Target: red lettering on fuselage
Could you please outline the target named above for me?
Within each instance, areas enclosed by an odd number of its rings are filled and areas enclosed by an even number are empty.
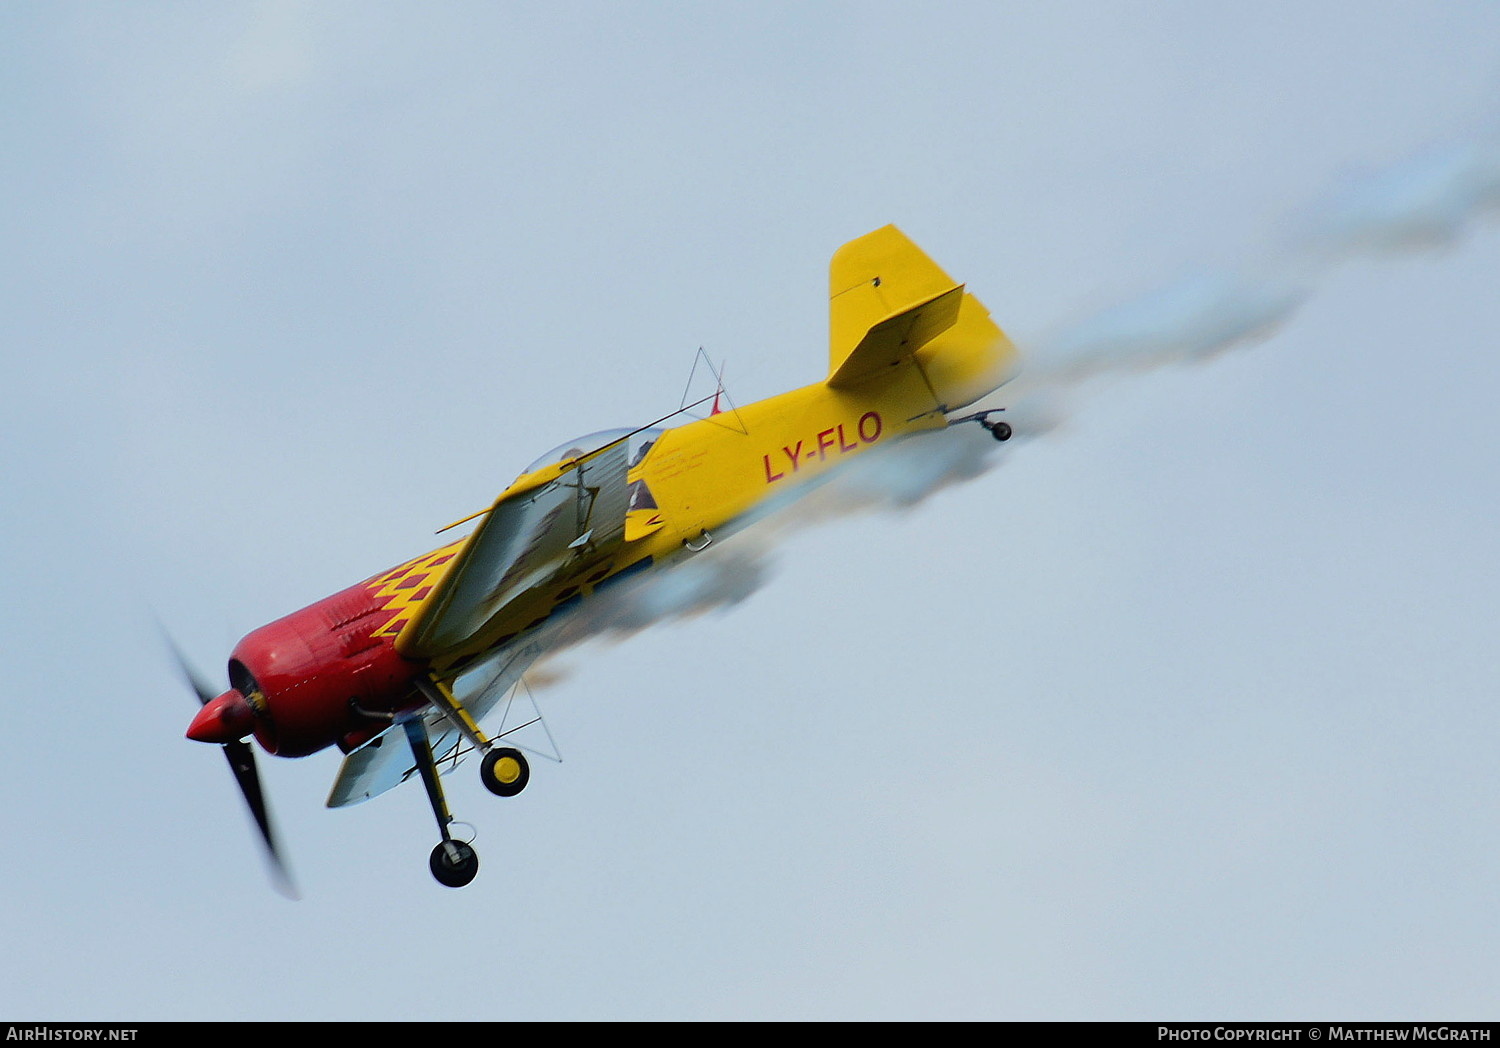
[[[833,446],[833,435],[835,431],[832,429],[827,429],[819,432],[817,436],[818,450],[818,455],[820,460],[825,459],[827,450]]]
[[[870,411],[860,417],[854,427],[859,442],[853,441],[843,422],[817,433],[814,442],[817,449],[810,447],[804,452],[805,441],[799,440],[792,447],[783,446],[780,450],[787,460],[784,464],[778,457],[774,467],[771,454],[761,456],[767,484],[784,479],[788,474],[785,464],[790,463],[790,472],[795,473],[815,455],[819,461],[826,461],[833,452],[841,456],[859,450],[862,445],[871,445],[879,440],[883,432],[883,420],[878,412]]]
[[[803,441],[798,441],[794,448],[789,448],[783,447],[782,450],[789,458],[794,472],[799,468],[799,461],[803,445]]]

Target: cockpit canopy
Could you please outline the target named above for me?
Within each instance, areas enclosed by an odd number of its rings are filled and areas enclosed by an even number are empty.
[[[536,459],[523,470],[523,474],[533,472],[549,465],[590,453],[622,439],[627,439],[629,443],[628,465],[630,469],[638,464],[665,430],[658,428],[633,429],[621,428],[596,432],[567,441],[551,449]]]

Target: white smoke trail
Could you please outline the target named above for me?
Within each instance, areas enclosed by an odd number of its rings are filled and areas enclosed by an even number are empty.
[[[1500,141],[1476,141],[1425,151],[1404,162],[1339,187],[1311,220],[1302,241],[1303,252],[1322,256],[1325,265],[1360,255],[1428,249],[1450,245],[1460,239],[1475,221],[1500,208]]]
[[[1092,380],[1200,360],[1265,340],[1281,328],[1337,268],[1359,259],[1434,249],[1454,244],[1476,224],[1500,209],[1500,141],[1474,140],[1423,151],[1399,163],[1337,185],[1318,202],[1291,217],[1276,249],[1227,270],[1194,275],[1079,321],[1063,324],[1028,347],[1026,371],[1011,391],[1014,423],[1022,436],[1037,436],[1071,413],[1066,395]]]

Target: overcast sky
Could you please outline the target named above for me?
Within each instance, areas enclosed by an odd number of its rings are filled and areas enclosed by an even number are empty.
[[[0,4],[0,294],[5,668],[0,1017],[11,1019],[1494,1019],[1500,974],[1500,769],[1496,766],[1500,543],[1500,234],[1478,209],[1459,207],[1444,243],[1390,254],[1344,253],[1297,272],[1297,307],[1214,359],[1070,387],[1053,429],[1024,431],[979,476],[904,511],[845,518],[783,541],[765,585],[737,607],[566,656],[537,693],[561,752],[513,801],[488,796],[471,761],[447,780],[456,815],[474,826],[482,871],[467,890],[441,889],[426,870],[436,828],[415,785],[350,810],[323,808],[339,755],[259,762],[303,898],[274,895],[222,756],[182,737],[196,706],[163,652],[156,620],[215,681],[243,633],[439,544],[434,529],[485,506],[537,453],[578,433],[651,421],[676,407],[698,346],[722,361],[739,404],[821,379],[827,364],[827,259],[841,243],[893,221],[984,301],[1031,358],[1156,293],[1278,258],[1381,173],[1497,141],[1500,10],[1493,2],[858,4]]]

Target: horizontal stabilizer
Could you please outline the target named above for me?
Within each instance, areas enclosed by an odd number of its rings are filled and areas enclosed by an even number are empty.
[[[888,316],[873,325],[849,354],[831,373],[827,381],[832,387],[845,387],[867,379],[888,368],[896,366],[957,322],[964,292],[963,286],[958,285],[916,305]]]

